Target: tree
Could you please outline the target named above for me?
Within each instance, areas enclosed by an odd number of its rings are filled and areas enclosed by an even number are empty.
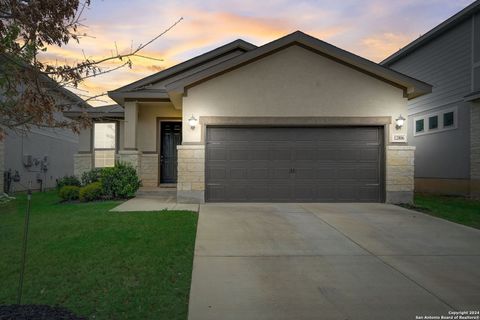
[[[107,57],[96,59],[87,58],[74,64],[56,64],[40,62],[38,58],[39,53],[47,51],[49,46],[63,46],[72,41],[80,42],[81,38],[88,35],[79,32],[82,26],[81,18],[84,11],[90,6],[91,0],[22,0],[0,0],[0,141],[3,137],[6,129],[28,131],[33,126],[46,127],[69,128],[76,132],[91,125],[85,111],[89,104],[82,102],[58,101],[58,90],[67,87],[77,87],[83,80],[125,67],[132,67],[131,57],[136,56],[149,59],[154,59],[138,54],[146,47],[170,30],[183,19],[181,18],[168,28],[147,42],[129,50],[125,53],[121,53],[115,48],[115,53]],[[83,110],[83,115],[75,120],[65,120],[54,117],[56,113],[73,109],[72,108]],[[111,69],[102,68],[102,64],[113,60],[118,61],[118,66]],[[85,102],[96,99],[98,96],[86,97]]]

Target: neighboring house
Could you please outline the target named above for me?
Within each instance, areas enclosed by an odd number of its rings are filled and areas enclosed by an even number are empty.
[[[409,127],[396,120],[407,114],[407,101],[431,92],[431,86],[297,31],[260,47],[238,40],[108,93],[125,110],[116,121],[108,112],[105,116],[92,115],[98,122],[94,129],[81,132],[79,153],[75,157],[75,172],[78,176],[85,170],[106,164],[105,159],[116,153],[117,159],[131,163],[136,167],[145,187],[177,184],[177,202],[411,202],[413,195],[413,172],[414,148],[401,141]],[[101,134],[107,130],[117,133],[106,141],[95,133],[97,126]]]
[[[6,130],[6,135],[3,141],[0,141],[0,192],[9,193],[26,190],[30,187],[34,190],[42,190],[54,188],[58,179],[67,175],[73,175],[73,157],[78,151],[78,136],[69,129],[49,128],[32,126],[29,132]],[[53,94],[58,103],[80,104],[90,107],[80,98],[71,92],[57,86]],[[68,119],[59,111],[55,116],[59,119]],[[57,85],[51,80],[52,88]]]
[[[480,1],[477,1],[383,61],[383,65],[433,85],[433,90],[431,94],[409,100],[408,105],[408,138],[409,144],[416,146],[415,171],[415,191],[447,194],[480,195]]]

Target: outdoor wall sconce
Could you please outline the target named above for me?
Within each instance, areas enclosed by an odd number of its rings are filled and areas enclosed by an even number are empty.
[[[198,121],[192,114],[191,118],[188,119],[188,124],[189,122],[190,127],[192,130],[195,129],[195,128],[197,124]]]
[[[396,128],[397,130],[402,128],[406,119],[401,115],[396,119],[395,118]]]

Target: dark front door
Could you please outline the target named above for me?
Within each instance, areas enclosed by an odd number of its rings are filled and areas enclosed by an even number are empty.
[[[160,167],[160,183],[177,183],[177,145],[181,144],[182,138],[182,126],[181,122],[161,122],[161,129],[160,138],[161,144]]]
[[[215,202],[381,202],[383,198],[383,129],[378,127],[279,128],[211,127],[207,129],[206,162],[206,201]]]

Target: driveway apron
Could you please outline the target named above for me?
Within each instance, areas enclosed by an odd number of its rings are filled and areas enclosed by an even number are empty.
[[[453,310],[479,310],[480,303],[480,231],[391,205],[381,204],[207,204],[200,207],[189,307],[189,319],[414,319],[418,315],[446,315]]]

